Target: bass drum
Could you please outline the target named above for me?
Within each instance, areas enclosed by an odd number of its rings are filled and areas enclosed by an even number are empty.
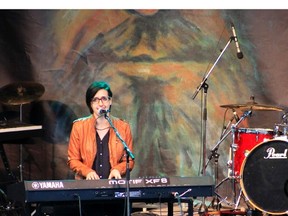
[[[241,169],[241,175],[240,184],[245,196],[252,205],[257,209],[266,213],[277,215],[283,214],[287,214],[288,210],[288,144],[287,139],[281,139],[279,138],[260,143],[252,149],[243,162]]]

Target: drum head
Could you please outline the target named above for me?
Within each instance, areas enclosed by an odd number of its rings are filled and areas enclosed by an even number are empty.
[[[259,210],[272,214],[286,214],[288,210],[288,145],[287,141],[279,140],[270,140],[270,141],[261,143],[253,148],[243,163],[241,170],[241,177],[240,183],[244,194],[250,203]]]

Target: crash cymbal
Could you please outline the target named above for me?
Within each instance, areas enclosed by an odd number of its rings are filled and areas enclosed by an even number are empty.
[[[259,104],[255,102],[249,102],[245,104],[235,104],[221,105],[220,107],[224,108],[235,109],[239,109],[243,111],[249,110],[260,111],[283,111],[283,108],[274,106],[267,105],[261,104]]]
[[[1,88],[0,89],[0,102],[4,104],[11,105],[19,105],[29,103],[36,100],[42,96],[45,91],[45,90],[44,86],[38,83],[30,82],[19,82],[15,83],[9,84]]]

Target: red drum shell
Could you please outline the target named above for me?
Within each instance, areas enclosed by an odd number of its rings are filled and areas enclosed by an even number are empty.
[[[240,173],[240,169],[243,162],[247,154],[258,144],[264,141],[266,141],[273,138],[275,132],[271,129],[255,128],[238,128],[235,134],[235,141],[234,141],[238,146],[238,147],[235,153],[234,160],[234,166],[235,174],[237,177]]]

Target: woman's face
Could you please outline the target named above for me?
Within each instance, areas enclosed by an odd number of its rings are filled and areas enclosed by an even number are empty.
[[[95,113],[98,117],[100,115],[99,112],[100,108],[102,110],[109,110],[110,107],[112,103],[112,97],[111,99],[108,95],[108,91],[103,89],[101,89],[96,93],[91,101],[91,105],[94,115]]]

